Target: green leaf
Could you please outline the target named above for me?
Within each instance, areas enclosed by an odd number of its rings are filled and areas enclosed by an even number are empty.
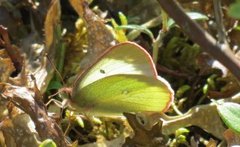
[[[118,13],[122,26],[123,25],[127,25],[128,23],[127,17],[121,12]]]
[[[153,41],[154,39],[154,37],[152,32],[147,28],[143,26],[139,25],[132,25],[134,24],[130,25],[131,24],[127,25],[122,25],[115,28],[118,29],[129,29],[141,31],[141,32],[147,34]]]
[[[240,133],[240,105],[236,103],[228,102],[226,102],[222,104],[217,104],[217,109],[218,111],[220,116],[225,124],[234,131]]]
[[[185,92],[189,90],[190,89],[192,88],[188,85],[184,85],[180,87],[179,88],[176,93],[176,97],[179,98],[181,98]]]
[[[173,91],[167,81],[157,75],[157,72],[150,56],[144,49],[135,43],[125,42],[108,49],[100,56],[92,66],[83,73],[74,85],[72,96],[71,103],[77,110],[88,114],[101,116],[112,115],[110,116],[119,115],[124,112],[141,112],[150,111],[159,112],[166,111],[173,99]]]
[[[187,12],[187,15],[193,20],[208,20],[208,17],[207,16],[197,12]],[[169,19],[168,23],[168,27],[172,27],[175,23],[176,22],[172,19]]]
[[[47,90],[51,90],[58,89],[62,88],[63,86],[60,81],[51,81],[48,86]]]
[[[234,17],[232,18],[240,19],[240,1],[238,1],[234,3],[229,6],[229,11],[228,12],[229,16]]]
[[[115,29],[119,26],[114,19],[111,19],[111,22],[113,26],[112,30],[113,32],[113,34],[117,41],[122,42],[128,41],[127,40],[127,36],[126,38],[125,31],[123,30],[117,29]]]
[[[180,128],[175,131],[175,136],[186,135],[190,132],[188,129],[184,128]]]
[[[57,146],[54,141],[50,139],[47,139],[43,141],[39,146],[40,147],[57,147]]]
[[[239,25],[234,28],[235,29],[239,31],[240,31],[240,26]]]
[[[76,120],[79,126],[83,128],[84,128],[85,124],[84,126],[84,121],[83,120],[80,116],[76,116]]]

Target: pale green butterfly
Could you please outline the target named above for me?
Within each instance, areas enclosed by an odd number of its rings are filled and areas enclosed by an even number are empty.
[[[116,116],[120,115],[124,112],[163,112],[168,109],[173,99],[173,91],[167,81],[160,77],[158,75],[150,55],[140,46],[135,43],[129,42],[121,43],[106,50],[101,55],[96,62],[81,74],[73,86],[72,95],[70,102],[71,106],[78,111],[91,115],[100,116]]]

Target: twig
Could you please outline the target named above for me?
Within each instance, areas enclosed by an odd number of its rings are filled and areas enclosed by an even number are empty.
[[[166,12],[169,16],[173,18],[175,21],[191,39],[195,42],[200,45],[203,50],[210,54],[216,59],[218,60],[225,66],[235,75],[238,80],[240,80],[240,63],[234,55],[228,46],[224,45],[219,45],[215,39],[207,32],[202,29],[199,25],[188,17],[184,12],[183,8],[177,4],[175,0],[157,0],[161,6]]]
[[[152,44],[153,52],[153,56],[152,54],[153,58],[153,61],[156,66],[157,64],[158,59],[159,47],[163,46],[162,45],[162,41],[164,34],[162,30],[160,30],[156,39],[153,40]]]
[[[221,0],[213,0],[214,10],[214,14],[217,27],[218,36],[216,37],[218,37],[218,41],[220,44],[224,44],[229,45],[227,41],[226,33],[224,32],[226,32],[223,22],[223,15],[221,9]]]
[[[185,79],[189,78],[190,75],[183,73],[182,73],[175,71],[172,70],[167,68],[168,67],[165,67],[159,64],[156,65],[157,70],[163,73],[177,77],[182,78],[187,78]]]
[[[60,79],[63,85],[66,85],[61,75],[61,74],[57,68],[48,55],[49,54],[45,54],[46,57],[49,62],[55,71],[57,75]]]

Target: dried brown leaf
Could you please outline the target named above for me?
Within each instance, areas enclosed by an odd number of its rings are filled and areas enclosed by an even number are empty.
[[[240,144],[240,135],[235,133],[234,131],[233,133],[233,131],[229,129],[225,131],[224,134],[223,134],[228,146],[229,147],[235,146],[239,146]]]
[[[7,146],[19,146],[17,145],[26,146],[38,146],[38,136],[36,130],[35,132],[35,127],[32,122],[30,118],[27,114],[19,114],[17,115],[16,115],[10,119],[4,119],[6,120],[2,121],[1,130],[3,131],[3,135],[5,139],[5,142]]]
[[[163,131],[164,134],[170,134],[175,132],[178,128],[192,126],[197,126],[201,128],[207,132],[210,133],[216,137],[220,138],[221,140],[223,137],[222,133],[226,130],[226,129],[221,120],[217,111],[216,107],[213,103],[211,104],[196,106],[192,108],[186,113],[180,116],[172,117],[166,117],[164,118]]]
[[[103,20],[94,13],[88,6],[87,2],[86,2],[83,0],[69,0],[71,4],[75,10],[84,21],[87,28],[88,38],[88,53],[89,57],[88,57],[87,61],[83,61],[83,66],[93,59],[99,54],[103,51],[112,46],[116,44],[116,42],[113,36],[110,31],[109,31],[105,25]]]
[[[10,85],[6,85],[4,90],[2,94],[0,95],[5,98],[11,100],[18,107],[28,114],[34,123],[35,124],[35,128],[39,135],[40,140],[51,139],[59,146],[66,146],[66,144],[62,130],[60,128],[56,122],[49,117],[45,106],[41,100],[42,99],[34,97],[36,96],[32,90],[25,87],[22,87]]]
[[[82,3],[83,5],[84,1],[85,0],[69,0],[69,2],[70,2],[72,6],[78,14],[79,16],[83,18],[83,12],[84,14],[83,9]]]
[[[145,129],[145,127],[141,124],[140,124],[135,115],[127,113],[124,113],[124,114],[127,118],[128,122],[132,128],[134,132],[134,136],[132,138],[128,137],[126,140],[125,144],[122,146],[136,146],[134,145],[141,146],[147,146],[151,147],[158,146],[164,146],[165,142],[166,141],[164,136],[162,133],[162,123],[160,120],[149,130]]]
[[[215,140],[211,138],[207,144],[206,147],[217,147],[217,141],[215,141]]]
[[[7,82],[10,76],[13,72],[14,70],[15,72],[15,69],[12,61],[7,54],[6,50],[0,50],[0,82]]]
[[[5,139],[4,138],[3,133],[4,132],[0,131],[0,146],[2,147],[6,147]]]
[[[50,48],[53,43],[55,35],[54,35],[56,31],[56,27],[58,24],[60,20],[61,12],[61,8],[59,0],[52,0],[52,2],[51,3],[48,11],[47,14],[44,24],[45,36],[45,40],[46,48],[47,48],[46,52],[48,52],[47,50]]]
[[[11,42],[9,38],[7,28],[3,27],[5,26],[0,25],[0,35],[1,35],[3,39],[4,40],[0,39],[0,47],[3,47],[6,51],[8,55],[13,63],[17,73],[21,72],[23,64],[23,56],[22,58],[21,53],[19,49],[19,48],[11,44]]]
[[[164,119],[164,121],[162,129],[163,133],[168,135],[171,134],[175,133],[175,132],[178,128],[192,126],[197,126],[203,129],[207,132],[220,139],[224,138],[223,134],[226,130],[227,129],[224,125],[217,111],[216,107],[215,102],[211,102],[213,103],[202,105],[196,106],[192,108],[187,112],[182,115],[178,116],[175,117],[171,116],[162,115],[162,119]],[[240,103],[240,93],[237,94],[227,99],[222,99],[218,101],[225,102],[231,102]]]

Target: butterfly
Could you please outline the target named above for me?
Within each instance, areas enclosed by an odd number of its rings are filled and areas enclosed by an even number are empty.
[[[145,49],[133,42],[124,42],[109,48],[102,53],[97,59],[95,63],[88,67],[77,79],[72,90],[72,97],[70,100],[70,105],[78,111],[95,116],[116,116],[120,115],[124,112],[163,112],[167,110],[172,102],[173,101],[174,93],[169,83],[158,75],[151,57]]]

